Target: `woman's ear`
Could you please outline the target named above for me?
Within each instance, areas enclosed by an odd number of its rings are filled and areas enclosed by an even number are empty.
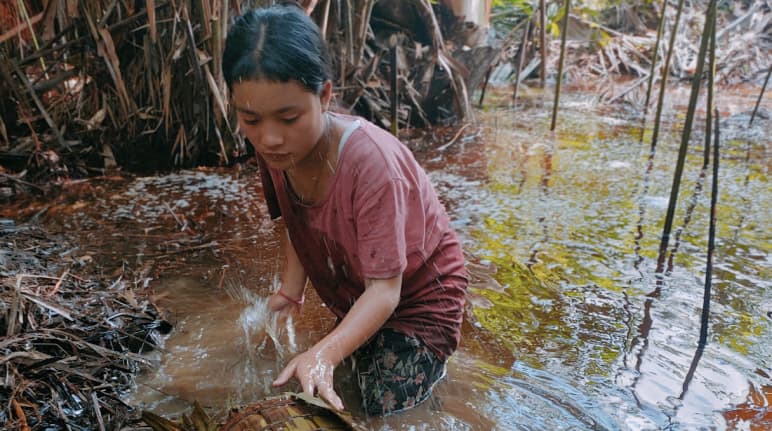
[[[322,110],[322,112],[326,112],[329,108],[330,103],[332,96],[332,84],[330,80],[326,80],[323,86],[320,93],[320,99]]]

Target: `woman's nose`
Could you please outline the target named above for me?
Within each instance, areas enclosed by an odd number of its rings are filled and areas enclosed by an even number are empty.
[[[275,128],[265,125],[259,132],[259,140],[260,146],[264,148],[269,150],[279,148],[283,143],[283,137],[281,132]]]

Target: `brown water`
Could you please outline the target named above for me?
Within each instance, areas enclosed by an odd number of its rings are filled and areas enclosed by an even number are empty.
[[[432,400],[402,415],[361,420],[371,429],[398,430],[772,429],[767,397],[772,390],[772,279],[768,119],[747,128],[747,116],[733,115],[752,107],[753,95],[739,95],[724,106],[717,237],[708,346],[697,355],[707,244],[710,173],[700,185],[701,139],[697,135],[688,155],[670,249],[676,249],[666,275],[655,275],[658,246],[673,174],[681,119],[671,114],[648,173],[649,143],[639,143],[639,121],[630,112],[599,110],[586,97],[570,96],[564,101],[557,134],[548,133],[548,108],[537,99],[515,112],[494,108],[480,113],[481,125],[448,145],[417,144],[416,155],[428,171],[473,261],[474,280],[461,348],[450,360],[447,378],[437,386]],[[286,329],[271,325],[277,343],[249,329],[262,326],[261,299],[270,294],[280,267],[282,227],[269,221],[252,171],[189,171],[127,182],[94,181],[81,185],[78,193],[51,203],[41,220],[51,228],[78,231],[85,252],[111,264],[139,268],[133,280],[117,280],[126,289],[152,288],[156,302],[176,326],[161,351],[150,354],[158,366],[142,375],[128,401],[160,414],[174,415],[186,410],[195,399],[215,414],[298,386],[275,390],[269,385],[293,353],[308,347],[331,327],[333,318],[311,291],[302,315]],[[336,374],[349,401],[345,371]]]

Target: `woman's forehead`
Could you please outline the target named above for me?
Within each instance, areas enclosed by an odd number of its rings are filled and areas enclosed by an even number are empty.
[[[310,92],[297,82],[279,82],[264,80],[246,80],[234,83],[232,90],[233,103],[238,111],[262,115],[267,115],[273,113],[279,113],[294,109],[300,109],[305,108],[313,104],[314,100],[318,100],[318,96]]]

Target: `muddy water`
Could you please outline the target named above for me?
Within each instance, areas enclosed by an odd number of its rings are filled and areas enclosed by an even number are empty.
[[[570,96],[564,101],[557,134],[548,133],[548,109],[537,100],[518,110],[492,109],[479,113],[481,125],[449,143],[417,146],[416,155],[428,171],[468,250],[474,279],[462,345],[449,363],[448,378],[437,386],[432,400],[402,415],[361,420],[372,429],[397,430],[772,429],[769,401],[772,384],[772,279],[769,164],[769,120],[762,119],[750,129],[742,112],[752,106],[753,97],[740,95],[724,105],[717,240],[708,345],[701,353],[697,351],[706,259],[710,174],[701,179],[702,145],[698,135],[689,151],[665,275],[656,275],[657,251],[675,165],[679,119],[671,114],[649,170],[649,142],[639,143],[639,122],[631,113],[600,110],[584,97]],[[126,288],[153,290],[154,300],[176,326],[161,351],[150,354],[158,366],[142,375],[128,401],[160,414],[177,415],[197,400],[215,414],[298,386],[273,389],[269,385],[293,353],[308,347],[332,326],[332,317],[313,293],[289,330],[273,325],[271,337],[255,329],[265,317],[260,302],[274,287],[280,266],[282,227],[269,222],[253,172],[247,171],[192,171],[125,182],[93,181],[82,185],[74,196],[38,205],[49,209],[40,218],[48,227],[80,232],[85,253],[138,269]],[[339,370],[338,383],[347,403],[352,403],[345,370]]]

